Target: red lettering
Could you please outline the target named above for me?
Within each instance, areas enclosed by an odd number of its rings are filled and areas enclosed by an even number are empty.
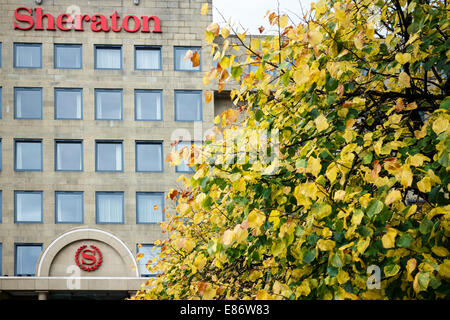
[[[85,250],[81,252],[82,258],[83,256],[82,263],[82,264],[89,265],[91,265],[95,263],[96,261],[95,255],[95,251],[94,250],[86,249]],[[89,260],[88,261],[84,260],[85,259]],[[86,254],[89,253],[91,254]]]
[[[88,15],[76,15],[75,18],[75,31],[84,31],[83,25],[83,21],[89,22],[90,20],[90,16]]]
[[[70,28],[65,27],[64,25],[67,23],[73,23],[73,17],[65,12],[57,17],[57,21],[56,22],[58,28],[63,31],[70,31],[72,28],[72,24]]]
[[[152,16],[148,17],[146,16],[142,16],[143,24],[142,32],[149,33],[149,21],[152,20],[153,20],[154,25],[153,32],[156,33],[160,33],[162,32],[160,28],[160,19],[156,16]]]
[[[120,17],[117,13],[117,11],[116,11],[110,16],[112,20],[112,31],[116,32],[120,32],[122,29],[123,28],[119,25],[118,24],[118,19],[120,19]]]
[[[92,23],[91,24],[91,30],[95,32],[104,31],[104,32],[108,32],[110,29],[108,26],[107,20],[105,16],[101,15],[93,15],[91,18]],[[100,28],[98,28],[98,26],[100,23]]]
[[[123,22],[123,28],[128,32],[135,32],[139,30],[140,28],[140,22],[139,18],[133,15],[129,15],[129,16],[124,17]],[[129,28],[129,20],[130,18],[134,20],[134,28],[132,29]]]
[[[34,22],[32,16],[32,9],[31,9],[24,7],[20,7],[15,10],[14,15],[14,16],[16,20],[21,22],[28,23],[28,26],[22,26],[24,27],[19,26],[15,21],[14,23],[14,29],[24,30],[28,30],[32,28],[33,28]],[[30,15],[20,14],[18,12],[22,10],[26,10],[29,14]]]
[[[43,18],[47,18],[47,21],[48,25],[46,30],[56,31],[55,27],[54,18],[51,14],[48,13],[42,14],[42,9],[40,8],[35,8],[36,16],[36,25],[35,30],[44,30],[42,26],[43,20]]]

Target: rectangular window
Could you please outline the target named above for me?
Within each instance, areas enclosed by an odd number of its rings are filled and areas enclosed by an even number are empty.
[[[56,140],[55,145],[56,152],[55,161],[55,170],[60,171],[83,171],[83,148],[82,141],[78,140]]]
[[[42,140],[15,140],[15,171],[42,171]]]
[[[200,53],[200,62],[201,60],[201,48],[199,47],[174,47],[174,64],[175,70],[180,71],[201,71],[201,63],[198,67],[193,67],[192,61],[189,59],[185,59],[186,54],[190,49],[193,53],[198,52],[199,55]]]
[[[123,171],[123,147],[122,142],[114,141],[96,141],[96,171]]]
[[[162,90],[135,90],[135,119],[137,120],[158,121],[162,120]]]
[[[176,90],[175,93],[175,121],[202,121],[202,91],[198,90],[184,91],[186,90]]]
[[[163,172],[163,146],[162,142],[146,141],[136,141],[136,171],[145,172]]]
[[[14,68],[42,68],[42,45],[34,43],[14,43]]]
[[[164,215],[163,211],[164,205],[164,193],[158,192],[138,192],[136,195],[137,211],[137,215],[136,220],[138,224],[145,224],[158,223],[164,220]]]
[[[35,274],[36,264],[40,255],[42,251],[42,244],[15,244],[15,276],[34,276]]]
[[[149,270],[148,269],[146,265],[149,264],[149,268],[153,267],[156,263],[151,261],[156,257],[160,257],[159,256],[161,252],[161,248],[158,246],[151,244],[141,244],[137,246],[137,251],[138,255],[143,253],[143,257],[138,261],[139,266],[139,270],[142,277],[149,277],[154,276],[157,274],[156,273]]]
[[[82,69],[82,46],[77,44],[54,44],[54,68],[71,69]]]
[[[187,160],[181,160],[181,164],[177,165],[176,168],[176,172],[180,172],[189,173],[194,172],[195,167],[188,166],[188,164]],[[193,142],[185,141],[180,141],[176,146],[176,151],[180,151],[184,148],[188,148],[187,149],[190,154],[191,150],[191,146],[193,145]]]
[[[122,69],[122,49],[120,45],[95,45],[95,69]]]
[[[124,224],[124,192],[96,192],[96,220],[97,224]]]
[[[122,90],[118,89],[95,89],[95,107],[96,105],[95,118],[97,120],[123,120],[122,95]]]
[[[55,88],[55,119],[60,120],[82,120],[82,89],[68,88]]]
[[[84,209],[83,200],[83,192],[55,192],[55,210],[56,218],[55,216],[56,223],[60,223],[83,224],[83,213]]]
[[[14,88],[15,98],[15,119],[42,119],[42,88]]]
[[[42,223],[43,215],[43,195],[42,191],[15,191],[15,223]]]
[[[161,70],[161,47],[149,46],[135,46],[135,70]]]

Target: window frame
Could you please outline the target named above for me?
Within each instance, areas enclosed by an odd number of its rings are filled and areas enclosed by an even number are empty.
[[[84,147],[83,140],[79,139],[55,139],[54,158],[54,169],[55,171],[68,172],[83,172],[84,170]],[[72,170],[58,169],[58,145],[59,143],[64,144],[80,144],[81,148],[81,164],[80,162],[81,169],[79,170]]]
[[[174,46],[173,56],[174,62],[174,71],[178,71],[197,72],[201,72],[202,70],[202,47],[200,46]],[[198,67],[198,69],[179,69],[177,66],[176,51],[179,50],[186,50],[186,53],[188,50],[197,51],[198,51],[200,55],[200,63]]]
[[[33,246],[40,247],[41,249],[41,255],[42,253],[43,247],[43,243],[31,243],[28,242],[24,243],[14,243],[14,276],[34,276],[37,274],[18,274],[17,271],[17,260],[18,262],[17,255],[17,247],[22,246],[29,246],[27,247]],[[36,262],[36,264],[39,260],[39,256]]]
[[[95,140],[95,171],[98,172],[124,172],[124,151],[123,140]],[[98,165],[98,144],[121,144],[121,170],[99,170]]]
[[[14,87],[14,119],[23,120],[42,120],[43,118],[43,88],[41,87]],[[21,91],[39,91],[40,93],[40,113],[39,117],[18,117],[17,114],[17,93]]]
[[[18,42],[14,42],[13,47],[13,66],[14,68],[23,69],[42,69],[43,65],[42,48],[42,43],[32,43]],[[20,46],[39,47],[40,51],[40,57],[39,66],[29,67],[17,66],[16,62],[17,52],[17,47],[22,47]]]
[[[138,172],[150,172],[157,173],[164,172],[164,145],[162,140],[136,140],[135,143],[135,171]],[[161,157],[160,161],[161,166],[161,170],[138,170],[138,145],[160,145],[161,149]]]
[[[27,190],[14,190],[14,223],[37,224],[42,224],[43,222],[43,217],[44,213],[43,212],[44,208],[43,201],[43,191]],[[22,194],[39,194],[41,199],[41,205],[40,220],[32,221],[22,220],[24,221],[19,221],[17,218],[17,196],[19,193]]]
[[[143,224],[156,225],[160,223],[161,222],[165,221],[165,214],[163,210],[165,206],[165,193],[163,192],[145,192],[140,191],[136,192],[136,224]],[[138,198],[143,195],[156,195],[161,196],[162,203],[161,212],[161,220],[157,222],[144,222],[140,221],[139,216],[139,207],[140,207]]]
[[[162,122],[164,118],[164,107],[163,94],[163,90],[159,89],[135,89],[134,92],[134,120],[137,121],[147,121],[158,122]],[[160,97],[161,104],[160,109],[161,110],[160,115],[160,119],[152,120],[154,119],[139,119],[137,116],[137,94],[139,94],[140,93],[159,93]]]
[[[144,255],[145,263],[143,263],[141,264],[142,257],[137,263],[140,276],[141,277],[155,277],[159,274],[157,273],[150,273],[150,272],[146,267],[147,261],[150,259],[146,259],[145,254]],[[153,243],[142,243],[136,245],[136,254],[139,254],[139,246],[144,247],[150,247],[154,248],[155,247],[160,249],[158,250],[161,250],[161,246],[156,245]],[[148,274],[142,274],[141,270],[141,266],[147,270]],[[151,249],[152,251],[157,249]]]
[[[95,44],[94,47],[94,69],[97,70],[122,70],[123,68],[123,57],[122,46],[121,44],[117,45],[101,44]],[[119,49],[120,53],[120,64],[119,68],[101,68],[97,66],[97,49],[115,49],[115,50]]]
[[[82,44],[78,44],[66,43],[67,44],[59,43],[55,43],[54,46],[54,69],[73,69],[78,70],[83,69],[83,55]],[[77,68],[71,67],[57,67],[57,62],[56,64],[57,58],[57,48],[59,48],[60,47],[76,47],[79,49],[80,57],[80,67],[75,67]]]
[[[163,66],[162,61],[162,46],[156,45],[134,45],[134,69],[137,70],[142,70],[157,71],[161,71]],[[159,52],[159,59],[158,64],[159,62],[159,68],[155,69],[145,68],[138,68],[137,65],[137,51],[142,50],[146,50],[144,49],[151,50],[158,50]]]
[[[42,139],[29,139],[17,138],[15,139],[14,140],[14,171],[29,171],[42,172],[43,170],[43,143]],[[41,164],[41,168],[39,169],[18,169],[17,166],[17,144],[22,142],[23,143],[39,143],[41,147],[40,154]]]
[[[113,89],[95,88],[94,91],[94,119],[97,121],[104,121],[102,120],[111,121],[123,121],[124,116],[123,99],[123,89]],[[120,108],[120,119],[106,118],[98,118],[97,93],[99,93],[100,92],[120,92],[121,97],[120,102],[121,103]]]
[[[83,120],[83,89],[81,88],[63,88],[57,87],[59,88],[54,88],[54,120]],[[57,93],[59,92],[79,92],[80,94],[81,103],[80,108],[80,118],[64,118],[58,117]]]
[[[95,207],[96,213],[95,211],[96,224],[117,224],[122,225],[120,224],[125,224],[125,193],[122,191],[96,191],[95,194]],[[104,195],[106,194],[112,194],[121,195],[122,203],[122,209],[121,222],[100,222],[99,219],[99,207],[98,196],[100,195]]]
[[[202,122],[203,120],[203,91],[201,90],[180,90],[176,89],[178,90],[174,90],[174,121],[181,122]],[[183,120],[177,119],[177,111],[178,101],[177,94],[180,93],[197,93],[199,97],[200,101],[200,119],[196,120]]]
[[[84,192],[82,191],[55,191],[55,224],[84,224]],[[60,195],[61,194],[77,194],[81,196],[81,221],[59,221],[58,218],[58,195]]]

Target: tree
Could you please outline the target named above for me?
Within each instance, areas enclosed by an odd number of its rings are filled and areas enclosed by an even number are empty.
[[[431,299],[448,298],[450,294],[450,262],[449,257],[450,211],[449,197],[450,105],[448,75],[450,71],[449,9],[446,1],[428,0],[319,0],[296,26],[291,24],[288,15],[273,12],[268,15],[269,22],[280,31],[276,36],[249,38],[244,32],[229,37],[231,27],[211,24],[204,35],[218,64],[204,75],[205,84],[217,79],[219,92],[234,78],[240,86],[230,92],[236,106],[215,119],[215,133],[203,145],[171,154],[167,160],[177,164],[184,159],[197,169],[193,176],[180,178],[184,187],[170,192],[168,197],[176,202],[176,213],[162,227],[171,235],[162,245],[160,257],[154,269],[160,274],[146,283],[134,299]],[[239,49],[247,57],[243,61],[235,54]],[[243,72],[249,63],[255,66],[250,73]],[[261,157],[260,148],[264,148],[267,157]]]

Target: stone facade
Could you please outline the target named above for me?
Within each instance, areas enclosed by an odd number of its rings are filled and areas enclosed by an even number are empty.
[[[0,174],[0,190],[2,194],[2,211],[0,227],[0,242],[2,250],[0,286],[4,299],[14,291],[27,290],[43,291],[66,290],[66,280],[51,277],[64,277],[65,264],[73,264],[73,252],[85,239],[109,244],[82,234],[64,247],[65,252],[54,253],[52,271],[43,277],[14,277],[15,243],[42,243],[43,253],[55,239],[76,228],[103,230],[120,239],[135,257],[138,243],[150,244],[164,237],[158,224],[138,224],[136,220],[136,192],[167,192],[177,185],[176,180],[179,176],[174,167],[164,162],[164,172],[136,172],[136,161],[135,142],[141,140],[163,141],[164,158],[170,151],[172,142],[183,132],[189,133],[193,140],[201,139],[204,131],[211,126],[214,116],[214,101],[206,104],[202,94],[202,123],[174,121],[174,90],[206,90],[201,81],[204,70],[209,70],[211,61],[208,49],[203,39],[204,30],[212,20],[211,8],[208,15],[200,16],[200,9],[205,0],[140,0],[137,6],[133,0],[43,0],[39,6],[32,0],[5,0],[0,3],[1,55],[0,82],[2,93],[0,128],[2,164]],[[14,29],[14,12],[18,7],[41,8],[44,13],[51,13],[56,19],[59,14],[78,8],[86,15],[102,14],[108,18],[115,10],[123,19],[126,15],[145,16],[159,16],[162,33],[122,32],[92,32],[89,22],[84,23],[84,31],[38,30],[33,29],[25,31]],[[120,250],[108,245],[104,252],[115,262],[108,266],[95,282],[83,282],[83,288],[91,290],[137,290],[143,279],[133,275],[129,261],[127,266],[121,265]],[[55,224],[55,191],[84,191],[84,215],[83,224]],[[43,191],[43,223],[15,223],[14,190]],[[96,191],[124,191],[124,224],[96,224]],[[16,171],[14,165],[14,140],[19,138],[42,139],[43,171]],[[42,120],[14,119],[14,91],[16,87],[42,87]],[[83,172],[55,171],[55,143],[56,139],[77,139],[83,141]],[[54,120],[55,88],[82,88],[83,110],[82,120]],[[134,89],[162,89],[163,121],[135,121]],[[119,140],[123,142],[123,172],[97,172],[95,166],[95,140]],[[123,120],[95,120],[94,89],[123,89]],[[82,44],[82,69],[54,69],[54,44]],[[38,43],[42,45],[42,68],[14,68],[14,43]],[[100,70],[94,68],[94,45],[122,45],[122,68],[118,70]],[[174,71],[174,46],[192,46],[201,47],[201,71]],[[135,45],[150,45],[161,46],[162,58],[162,70],[135,70]],[[107,277],[122,276],[116,281],[108,281]]]

